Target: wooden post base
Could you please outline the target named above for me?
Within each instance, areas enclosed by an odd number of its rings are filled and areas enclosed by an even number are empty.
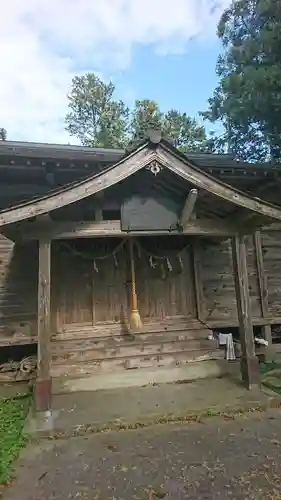
[[[269,325],[263,325],[261,329],[262,337],[266,340],[268,341],[268,347],[264,348],[264,360],[267,362],[269,362],[273,360],[274,358],[274,351],[272,343],[272,337],[271,326]]]
[[[50,379],[46,380],[36,380],[35,387],[35,407],[36,411],[41,412],[47,411],[51,409],[52,393],[52,381],[53,380]]]
[[[247,388],[247,389],[252,390],[260,387],[261,382],[260,381],[260,374],[259,361],[257,356],[250,356],[246,357],[242,356],[240,361],[242,380]]]

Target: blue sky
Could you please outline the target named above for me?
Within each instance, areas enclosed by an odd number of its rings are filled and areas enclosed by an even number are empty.
[[[132,101],[136,98],[150,98],[159,102],[164,110],[174,108],[184,111],[193,116],[197,114],[199,110],[204,110],[207,105],[207,101],[216,85],[217,79],[215,72],[216,61],[220,50],[220,43],[215,40],[210,46],[197,41],[190,42],[190,46],[185,54],[158,55],[149,47],[137,47],[133,52],[132,62],[127,71],[120,74],[116,79],[118,93],[125,93],[123,89],[127,89],[127,94],[131,93],[128,101]]]
[[[159,102],[161,109],[176,108],[196,117],[198,111],[206,109],[208,99],[216,85],[215,64],[221,48],[216,35],[216,26],[222,12],[229,5],[230,0],[62,0],[27,0],[8,0],[1,9],[0,30],[0,45],[6,48],[1,57],[0,74],[0,126],[6,127],[10,140],[24,140],[59,143],[76,142],[64,129],[64,117],[67,111],[67,94],[70,90],[73,76],[91,70],[106,78],[111,77],[116,85],[117,95],[131,105],[135,99],[151,98]]]

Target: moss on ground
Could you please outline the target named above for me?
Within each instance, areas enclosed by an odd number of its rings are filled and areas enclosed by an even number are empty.
[[[6,484],[9,480],[11,476],[11,467],[13,462],[17,457],[20,451],[26,443],[26,437],[23,432],[24,425],[31,403],[31,394],[10,398],[4,398],[0,399],[0,484]]]

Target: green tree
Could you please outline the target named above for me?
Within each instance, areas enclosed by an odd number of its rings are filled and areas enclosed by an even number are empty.
[[[77,137],[83,145],[95,147],[116,148],[122,147],[126,144],[129,112],[123,101],[114,99],[115,85],[111,82],[105,83],[97,76],[93,72],[80,76],[73,77],[71,91],[68,97],[69,112],[66,116],[65,120],[66,124],[66,130],[73,136]]]
[[[207,147],[207,138],[205,128],[204,126],[200,126],[195,119],[190,117],[185,113],[181,113],[174,109],[170,109],[165,115],[163,121],[163,129],[165,133],[171,140],[174,146],[180,150],[185,151],[192,151],[205,150]]]
[[[69,112],[66,117],[66,130],[73,136],[77,137],[83,145],[95,147],[115,148],[126,147],[130,142],[131,146],[136,142],[144,138],[148,129],[160,129],[164,135],[169,137],[174,146],[184,151],[205,151],[214,148],[214,139],[206,136],[205,128],[197,123],[195,119],[190,117],[185,113],[172,109],[166,113],[162,112],[157,102],[149,99],[136,100],[131,113],[122,101],[114,99],[115,85],[111,82],[105,83],[93,73],[89,73],[83,76],[75,77],[72,82],[72,89],[68,96]]]
[[[131,136],[131,140],[138,140],[144,138],[145,132],[149,129],[163,129],[163,114],[160,110],[157,102],[149,99],[142,100],[136,100],[134,108],[131,115],[130,128]]]
[[[148,129],[160,129],[169,139],[175,147],[183,151],[189,151],[208,150],[209,145],[204,126],[200,126],[194,118],[189,117],[186,113],[182,113],[174,109],[170,109],[165,114],[161,111],[157,102],[149,99],[136,101],[132,114],[132,118],[130,127],[133,140],[143,138]]]
[[[220,120],[223,124],[225,129],[224,144],[228,143],[230,149],[240,157],[255,161],[263,161],[269,159],[280,160],[281,144],[281,120],[280,116],[281,100],[281,2],[274,0],[236,0],[223,14],[218,26],[218,34],[223,46],[223,52],[219,57],[217,64],[217,73],[219,77],[219,83],[212,96],[209,100],[209,110],[202,115],[212,121]]]
[[[6,141],[7,139],[7,133],[6,129],[2,127],[1,129],[0,127],[0,141]]]

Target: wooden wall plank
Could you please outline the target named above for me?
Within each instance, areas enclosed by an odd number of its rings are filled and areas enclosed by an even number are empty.
[[[248,275],[249,291],[251,311],[252,317],[262,317],[262,309],[260,293],[259,282],[259,277],[257,265],[257,259],[256,252],[255,243],[253,235],[249,235],[245,237],[245,241],[247,256],[247,267]]]
[[[206,306],[206,302],[205,300],[203,288],[202,271],[200,251],[200,245],[197,241],[193,243],[191,250],[192,254],[192,258],[194,277],[194,287],[196,306],[197,313],[197,317],[200,321],[204,321],[207,315]]]
[[[270,231],[266,230],[261,232],[261,239],[263,258],[268,294],[267,293],[268,309],[268,314],[270,317],[281,316],[281,231]]]
[[[140,244],[144,246],[136,260],[136,280],[138,293],[139,309],[142,319],[151,318],[160,318],[185,316],[189,318],[196,318],[196,313],[194,285],[191,257],[191,250],[186,240],[172,239],[170,237],[163,239],[150,238],[146,240],[141,239]],[[153,258],[153,255],[167,257],[160,260]]]
[[[227,321],[237,317],[233,271],[230,244],[229,239],[219,244],[215,245],[205,241],[200,242],[200,256],[202,272],[203,292],[203,297],[207,314],[206,318],[207,322],[210,321],[223,320]]]
[[[21,337],[34,343],[34,338],[37,334],[36,329],[37,305],[37,246],[36,242],[30,242],[22,245],[14,243],[0,234],[0,346],[1,344],[1,338],[5,338],[5,345],[9,340],[12,345],[15,339],[20,342]]]
[[[254,241],[256,257],[257,268],[258,276],[258,283],[260,299],[261,307],[262,317],[268,317],[268,292],[267,281],[265,272],[263,255],[262,248],[261,234],[260,231],[256,231],[254,237]]]

